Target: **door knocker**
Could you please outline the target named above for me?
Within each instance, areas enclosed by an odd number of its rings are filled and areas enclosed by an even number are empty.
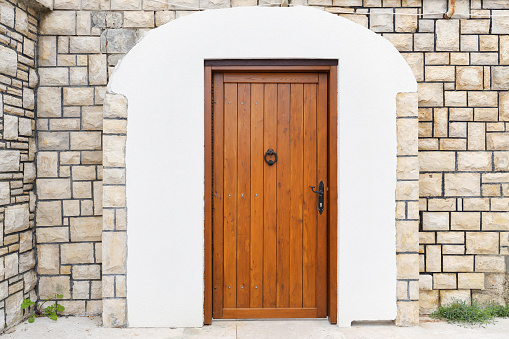
[[[269,148],[266,152],[264,156],[265,162],[270,166],[271,166],[275,163],[276,163],[278,158],[276,153],[273,149]],[[273,156],[276,158],[273,160],[268,160],[267,157]]]

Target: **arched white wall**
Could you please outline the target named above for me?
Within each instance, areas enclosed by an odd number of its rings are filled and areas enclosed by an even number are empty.
[[[128,99],[128,133],[126,153],[127,173],[128,240],[127,286],[128,322],[133,327],[201,326],[203,322],[204,258],[204,59],[339,59],[338,90],[339,133],[338,148],[339,207],[338,226],[338,321],[340,325],[349,325],[352,320],[393,320],[396,316],[395,204],[396,170],[396,93],[401,92],[416,92],[417,86],[411,70],[395,48],[385,39],[358,25],[340,17],[307,7],[279,8],[244,7],[200,12],[177,20],[152,31],[126,55],[113,74],[109,86],[110,91],[125,95]]]

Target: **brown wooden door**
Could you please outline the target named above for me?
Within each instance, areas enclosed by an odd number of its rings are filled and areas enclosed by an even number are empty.
[[[325,207],[321,215],[318,211],[318,194],[313,193],[309,186],[316,186],[322,180],[327,190],[327,73],[230,73],[213,74],[213,187],[213,318],[294,318],[327,317],[327,191],[325,197]],[[264,159],[264,154],[270,148],[277,153],[277,162],[270,166]],[[267,160],[276,160],[274,155]]]

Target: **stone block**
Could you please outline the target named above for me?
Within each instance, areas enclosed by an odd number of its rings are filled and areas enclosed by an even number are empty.
[[[103,133],[106,134],[126,134],[127,132],[127,120],[105,119],[104,122]]]
[[[8,297],[5,301],[5,318],[6,320],[5,325],[10,327],[16,324],[22,320],[23,315],[23,311],[20,306],[23,300],[23,292],[21,291]]]
[[[41,67],[38,71],[39,72],[40,86],[64,86],[69,84],[69,73],[68,68],[60,67],[49,68],[45,67]]]
[[[458,171],[490,171],[492,167],[492,158],[490,153],[486,152],[458,152]]]
[[[18,56],[15,50],[4,46],[0,46],[0,74],[2,74],[14,77],[17,75]]]
[[[396,186],[396,200],[417,200],[419,196],[419,189],[418,182],[414,181],[397,181]]]
[[[99,28],[121,28],[123,21],[123,12],[106,12],[92,12],[92,26]],[[166,13],[168,12],[163,12]]]
[[[101,150],[101,132],[71,132],[71,150]]]
[[[419,163],[419,167],[421,171],[455,171],[455,152],[428,152],[422,151],[418,153]]]
[[[455,232],[448,231],[444,232],[437,232],[437,243],[446,244],[464,244],[465,240],[464,232]]]
[[[39,30],[42,35],[76,35],[76,11],[52,11],[54,12],[49,12],[44,15],[41,20]]]
[[[443,272],[474,272],[474,256],[444,255],[442,259],[443,261]]]
[[[0,3],[0,23],[1,23],[9,27],[13,28],[15,24],[15,7],[13,6],[9,3],[4,1],[5,2]]]
[[[36,261],[35,260],[35,251],[30,251],[19,254],[19,273],[23,273],[35,268]]]
[[[140,0],[111,0],[111,10],[138,10],[142,9],[142,1]]]
[[[449,230],[449,212],[423,212],[423,220],[422,222],[423,226],[423,230],[429,231],[432,230]]]
[[[72,271],[72,278],[75,280],[101,279],[101,269],[100,265],[74,265]]]
[[[492,28],[491,33],[494,34],[509,34],[509,10],[493,10],[492,12],[493,16],[492,21]]]
[[[476,173],[445,173],[445,195],[450,196],[480,196],[480,175]]]
[[[423,274],[419,275],[419,290],[422,291],[429,291],[433,290],[433,276],[429,274]]]
[[[88,281],[74,281],[73,283],[73,287],[72,291],[73,299],[89,299],[90,295],[90,282]]]
[[[103,325],[107,327],[122,327],[126,326],[126,299],[103,299],[103,310],[102,314],[103,316]]]
[[[20,167],[20,151],[12,150],[0,150],[0,172],[15,172],[19,171]]]
[[[127,247],[126,240],[126,232],[104,232],[103,237],[103,243],[102,264],[103,274],[125,274],[126,270],[125,266],[126,264]]]
[[[396,248],[397,252],[410,252],[417,251],[419,243],[419,231],[418,233],[419,226],[417,221],[396,221],[396,230],[397,237]]]
[[[468,150],[485,150],[485,141],[486,137],[485,132],[485,123],[468,123]]]
[[[371,13],[370,29],[375,32],[393,32],[393,19],[394,17],[392,13],[394,11],[391,9],[372,9],[370,13]]]
[[[18,138],[18,120],[19,120],[17,116],[8,115],[4,115],[4,121],[3,136],[5,140],[17,140]]]
[[[7,255],[4,257],[5,273],[5,278],[7,279],[17,275],[19,271],[19,257],[18,253],[14,253]]]
[[[459,51],[459,20],[440,20],[436,21],[436,51]]]
[[[38,140],[38,145],[40,150],[67,150],[69,147],[69,132],[38,132],[39,139]]]
[[[439,289],[455,289],[457,288],[456,283],[456,274],[452,273],[435,273],[437,274],[433,274],[433,285],[434,289],[438,290]]]
[[[455,67],[453,66],[427,66],[426,65],[425,70],[426,78],[425,76],[426,81],[442,81],[440,82],[454,81],[455,77]]]
[[[428,291],[420,291],[419,296],[419,310],[420,314],[424,314],[425,315],[433,313],[438,307],[439,301],[439,291],[435,290],[432,290]]]
[[[509,231],[509,212],[482,212],[482,231]]]
[[[483,273],[458,273],[458,289],[484,289],[484,280],[485,278]]]
[[[499,254],[499,233],[495,232],[466,232],[466,254]]]
[[[419,271],[419,256],[416,254],[397,254],[397,271],[398,269],[397,278],[400,279],[418,279]]]
[[[104,145],[103,150],[103,165],[107,167],[125,167],[125,152],[126,136],[122,136],[104,135],[103,138]]]
[[[71,67],[70,70],[70,84],[73,85],[88,85],[87,73],[88,73],[87,67]],[[90,97],[86,99],[90,100]]]
[[[104,109],[103,113],[105,118],[127,118],[127,99],[125,96],[117,94],[106,94],[104,105]]]
[[[75,242],[82,241],[101,241],[102,233],[102,217],[81,217],[79,218],[70,218],[70,223],[71,241]]]
[[[5,211],[4,228],[4,234],[8,234],[21,231],[29,228],[29,211],[28,204],[23,204],[21,205],[14,205],[6,207]]]
[[[500,60],[499,60],[501,65],[509,65],[509,35],[507,36],[500,36]]]
[[[418,123],[417,119],[397,119],[397,132],[398,144],[397,155],[417,155],[418,141]]]
[[[97,54],[95,55],[89,55],[89,81],[90,85],[107,85],[107,55]]]
[[[408,327],[413,326],[418,326],[419,322],[419,301],[397,301],[398,310],[397,315],[395,322],[396,326]]]
[[[454,198],[448,198],[444,199],[429,199],[428,202],[428,211],[455,211],[456,209],[456,199]]]
[[[39,87],[37,93],[37,110],[38,118],[51,117],[59,117],[62,115],[61,98],[61,87]]]
[[[40,298],[44,299],[48,297],[52,296],[56,293],[63,295],[63,299],[70,299],[70,276],[57,276],[53,277],[41,276],[39,279],[39,292]]]
[[[36,229],[37,239],[37,243],[52,243],[69,242],[69,227],[39,227]]]
[[[18,127],[18,131],[19,135],[24,136],[31,137],[33,133],[32,124],[33,120],[31,119],[23,118],[19,118]]]
[[[492,67],[491,73],[492,85],[492,89],[497,90],[509,90],[509,66],[495,66],[497,67]]]
[[[71,199],[70,179],[37,179],[37,188],[38,198],[42,200],[49,199]]]
[[[101,42],[100,37],[86,36],[70,36],[70,53],[78,54],[91,53],[89,54],[97,53],[101,53]]]
[[[497,107],[498,103],[498,93],[493,91],[483,91],[481,92],[470,92],[468,98],[468,106],[473,107]]]
[[[126,203],[126,199],[125,188],[124,186],[104,186],[103,189],[103,207],[125,207]]]
[[[101,53],[126,53],[136,44],[137,40],[136,33],[134,30],[124,29],[106,29],[101,35]]]
[[[38,226],[58,226],[62,225],[62,220],[61,201],[39,201],[37,205],[36,224]]]
[[[490,256],[486,255],[486,256],[477,255],[475,258],[475,272],[496,273],[505,273],[506,271],[505,256]]]
[[[424,173],[426,174],[421,173],[419,176],[419,192],[421,197],[442,196],[442,173]]]
[[[163,25],[176,19],[176,15],[174,11],[158,11],[156,12],[155,13],[155,23],[156,27],[162,26]]]
[[[61,244],[61,264],[73,264],[90,263],[94,263],[94,249],[92,243],[70,243],[66,244]]]
[[[37,159],[37,172],[39,177],[58,177],[58,152],[39,152]]]
[[[38,263],[37,270],[38,274],[43,275],[55,275],[59,274],[60,265],[59,264],[59,250],[58,245],[38,245],[37,248]]]
[[[154,11],[130,11],[124,13],[124,18],[123,27],[128,28],[154,28]]]
[[[102,313],[103,308],[101,300],[88,300],[86,304],[86,315],[93,316],[101,315]]]
[[[451,212],[451,230],[480,230],[480,225],[481,221],[479,212]]]
[[[443,290],[441,291],[440,292],[440,306],[445,306],[449,305],[455,301],[464,301],[468,303],[470,303],[470,291],[464,290]]]
[[[63,101],[64,105],[94,105],[94,89],[90,87],[67,87],[63,89]]]
[[[91,182],[73,182],[73,198],[78,199],[88,199],[92,198],[92,187]]]
[[[83,35],[85,36],[90,35],[91,29],[91,12],[82,11],[81,12],[77,12],[77,17],[76,24],[77,28],[76,28],[78,36],[79,35]]]
[[[456,69],[456,90],[483,90],[483,66],[458,66]]]
[[[439,245],[427,245],[426,248],[426,272],[441,272],[442,268],[441,257],[441,246]]]
[[[509,133],[487,133],[486,136],[487,145],[486,145],[488,150],[508,150],[509,148]]]
[[[419,107],[443,107],[443,83],[418,83],[419,103]]]

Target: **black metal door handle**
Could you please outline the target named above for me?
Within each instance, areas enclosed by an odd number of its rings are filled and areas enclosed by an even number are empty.
[[[266,152],[264,156],[264,159],[266,163],[270,166],[271,166],[275,163],[276,163],[278,158],[276,153],[273,149],[269,148]],[[268,160],[267,157],[269,156],[274,156],[275,158],[275,160]]]
[[[318,208],[320,215],[322,214],[324,207],[324,186],[323,181],[320,181],[318,188],[318,192],[314,190],[315,186],[308,186],[311,188],[312,192],[317,194],[319,195],[318,200]]]

